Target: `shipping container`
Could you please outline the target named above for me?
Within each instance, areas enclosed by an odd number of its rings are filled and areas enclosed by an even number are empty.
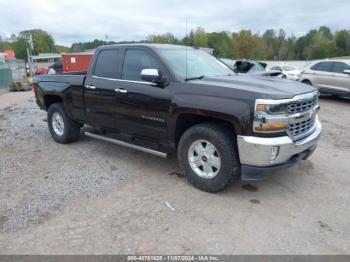
[[[63,72],[67,73],[68,72],[72,72],[87,71],[89,67],[90,63],[92,59],[93,53],[68,53],[66,54],[62,54],[62,56]]]

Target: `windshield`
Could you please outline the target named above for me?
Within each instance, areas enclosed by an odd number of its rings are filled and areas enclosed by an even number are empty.
[[[262,65],[258,64],[254,64],[252,68],[246,73],[251,74],[252,74],[260,72],[264,72],[265,70],[265,69]]]
[[[283,70],[286,71],[291,71],[297,69],[293,66],[283,66]]]
[[[166,62],[171,68],[178,78],[183,79],[195,78],[202,76],[206,77],[221,76],[233,74],[233,71],[223,63],[211,55],[204,51],[198,49],[188,48],[186,53],[186,48],[180,49],[167,49],[159,50],[160,55]],[[187,58],[187,66],[186,65],[186,56]],[[186,66],[188,71],[186,73]]]

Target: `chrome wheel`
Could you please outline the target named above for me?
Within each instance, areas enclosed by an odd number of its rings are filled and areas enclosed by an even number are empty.
[[[62,136],[64,133],[64,122],[62,117],[58,112],[54,112],[52,116],[52,126],[54,131],[58,136]]]
[[[221,159],[218,151],[213,144],[206,140],[198,140],[193,142],[189,148],[188,155],[188,160],[191,167],[194,172],[199,176],[206,179],[210,179],[215,177],[219,173],[221,165]]]

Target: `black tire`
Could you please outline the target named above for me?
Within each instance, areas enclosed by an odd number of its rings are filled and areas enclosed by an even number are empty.
[[[312,86],[312,83],[308,80],[303,80],[302,83]]]
[[[177,151],[179,164],[183,170],[189,182],[195,187],[208,192],[216,192],[221,190],[228,186],[235,178],[239,178],[240,174],[240,165],[237,147],[236,137],[232,130],[222,125],[207,123],[202,123],[194,126],[185,131],[180,140]],[[204,178],[197,174],[191,166],[189,162],[190,146],[201,140],[205,140],[210,142],[217,150],[221,165],[220,169],[218,169],[218,173],[212,178]]]
[[[64,109],[63,103],[55,103],[50,106],[48,112],[48,125],[50,133],[53,139],[57,142],[63,144],[69,143],[75,141],[79,139],[80,131],[80,125],[71,119],[69,118]],[[53,116],[55,113],[62,117],[64,125],[62,129],[63,134],[58,134],[55,130],[53,126]]]
[[[286,75],[282,75],[283,80],[284,79],[287,79],[287,76]]]

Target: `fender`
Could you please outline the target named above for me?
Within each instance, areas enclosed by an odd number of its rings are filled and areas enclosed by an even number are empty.
[[[35,88],[35,92],[37,93],[38,103],[41,108],[47,111],[48,109],[45,102],[45,97],[48,96],[56,96],[61,98],[65,107],[67,114],[71,117],[72,117],[71,110],[70,111],[71,106],[70,105],[71,97],[71,92],[69,92],[71,86],[69,83],[63,82],[41,81],[40,81],[36,83]]]
[[[246,129],[250,127],[252,119],[253,113],[250,109],[254,107],[247,101],[222,97],[209,96],[194,94],[184,94],[180,93],[174,95],[170,111],[169,120],[169,135],[170,141],[174,141],[175,137],[175,133],[178,117],[184,114],[189,114],[213,118],[229,122],[234,128],[237,135],[244,133]]]

